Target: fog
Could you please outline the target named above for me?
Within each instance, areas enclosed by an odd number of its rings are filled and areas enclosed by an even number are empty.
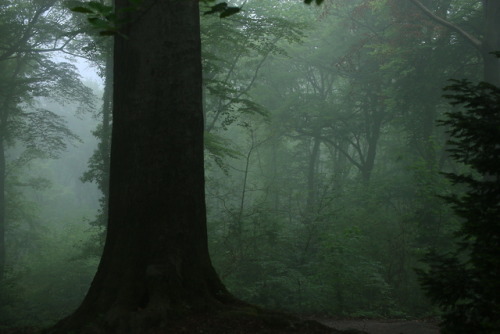
[[[458,248],[455,236],[464,222],[448,199],[465,195],[470,186],[455,182],[445,173],[477,173],[475,167],[452,153],[452,124],[444,122],[460,105],[451,105],[442,88],[451,85],[450,78],[499,83],[498,61],[487,70],[485,56],[468,36],[485,39],[491,26],[478,1],[433,1],[423,9],[411,1],[325,1],[320,5],[268,0],[237,3],[241,11],[233,15],[206,14],[211,4],[201,4],[206,205],[209,249],[212,262],[225,287],[238,298],[260,307],[302,315],[333,318],[439,319],[444,313],[426,291],[426,274],[431,266],[426,253],[455,254]],[[0,6],[0,139],[3,157],[0,205],[2,239],[0,287],[0,328],[51,325],[79,307],[97,270],[106,230],[112,94],[110,44],[112,36],[98,36],[99,26],[90,26],[82,9],[72,12],[57,1],[36,22],[30,11],[20,8],[21,0],[12,0]],[[22,32],[33,34],[25,41],[16,37]],[[80,27],[83,33],[63,37]],[[37,2],[24,1],[36,12]],[[33,18],[32,31],[24,24]]]

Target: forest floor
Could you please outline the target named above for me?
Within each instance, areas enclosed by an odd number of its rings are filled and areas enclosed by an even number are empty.
[[[350,329],[368,333],[369,334],[439,334],[438,321],[432,320],[407,320],[385,319],[351,319],[347,320],[343,319],[314,319],[317,321],[325,325],[342,331]]]
[[[227,317],[223,319],[216,317],[197,316],[175,324],[169,328],[168,333],[185,334],[287,334],[392,334],[439,334],[439,329],[436,321],[418,320],[386,320],[352,319],[348,320],[338,319],[314,319],[306,320],[275,314],[271,314],[263,317],[250,318],[246,316]],[[36,328],[13,328],[11,329],[0,329],[0,334],[36,334],[40,333]],[[164,330],[148,331],[146,333],[165,334]]]

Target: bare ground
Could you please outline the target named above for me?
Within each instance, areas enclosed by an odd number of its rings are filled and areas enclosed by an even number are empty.
[[[372,320],[368,319],[348,320],[315,319],[325,325],[341,330],[346,330],[351,329],[364,332],[371,334],[439,334],[439,329],[437,321],[423,320],[413,320],[409,321],[401,320]],[[356,333],[356,331],[351,332]]]
[[[300,321],[299,319],[278,314],[266,314],[257,317],[245,315],[233,315],[224,318],[201,316],[188,318],[181,322],[177,323],[165,330],[148,331],[143,333],[162,334],[170,333],[183,334],[196,334],[200,333],[209,334],[439,334],[439,330],[436,322],[417,320],[408,321],[400,320],[367,320],[363,319],[353,320],[315,319],[313,321]],[[41,334],[38,328],[18,328],[0,329],[0,334]]]

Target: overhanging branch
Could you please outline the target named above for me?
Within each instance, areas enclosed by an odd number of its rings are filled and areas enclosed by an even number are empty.
[[[437,23],[450,29],[456,32],[463,37],[470,43],[479,50],[482,51],[482,45],[483,45],[482,41],[477,38],[461,28],[455,24],[435,14],[428,8],[418,0],[409,0],[414,4],[427,16],[432,20]]]

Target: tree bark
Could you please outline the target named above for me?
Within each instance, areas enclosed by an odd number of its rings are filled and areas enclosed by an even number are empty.
[[[307,173],[307,189],[306,206],[304,211],[305,215],[305,223],[311,223],[314,215],[316,204],[316,195],[317,189],[316,180],[317,166],[319,161],[321,140],[320,139],[320,129],[314,131],[313,138],[312,137],[313,145],[312,150],[309,157],[309,161]]]
[[[360,159],[362,167],[361,171],[362,181],[365,186],[369,186],[372,173],[375,166],[376,155],[385,113],[384,101],[381,97],[380,90],[380,83],[376,87],[377,94],[371,95],[368,101],[372,102],[364,109],[366,128],[366,139],[367,145],[365,159]]]
[[[6,169],[5,152],[5,148],[2,127],[3,129],[2,123],[0,123],[0,142],[0,282],[3,280],[5,271],[6,257],[6,245],[5,241],[6,219],[5,209],[6,205],[5,200],[5,187]]]
[[[111,136],[112,122],[111,115],[112,111],[113,79],[113,58],[112,43],[106,45],[105,77],[102,112],[102,127],[100,147],[103,171],[102,169],[102,178],[100,186],[102,193],[102,217],[105,223],[108,218],[109,192],[110,157]]]
[[[6,145],[6,141],[8,129],[9,114],[11,103],[14,93],[14,86],[10,85],[3,93],[3,100],[0,106],[0,281],[4,278],[6,263],[6,242],[5,238],[6,224],[7,219],[6,218],[6,160],[5,155]],[[15,79],[20,72],[21,66],[21,61],[17,59],[16,66],[10,78]]]
[[[212,266],[208,253],[204,185],[203,128],[199,15],[197,0],[144,0],[139,11],[126,14],[127,23],[115,40],[114,73],[113,133],[111,147],[108,230],[102,258],[91,287],[81,306],[70,316],[51,329],[49,333],[93,333],[96,327],[107,333],[147,333],[149,327],[159,328],[171,317],[196,311],[206,311],[234,301],[219,279]],[[118,13],[129,4],[129,0],[116,0],[116,9]]]
[[[372,173],[375,166],[375,161],[377,152],[378,142],[379,141],[383,117],[380,111],[375,111],[376,115],[374,115],[372,121],[371,119],[372,124],[369,124],[370,128],[370,133],[367,134],[367,149],[364,161],[361,172],[362,177],[362,181],[365,186],[368,186],[370,183]],[[384,108],[376,106],[375,108]]]

